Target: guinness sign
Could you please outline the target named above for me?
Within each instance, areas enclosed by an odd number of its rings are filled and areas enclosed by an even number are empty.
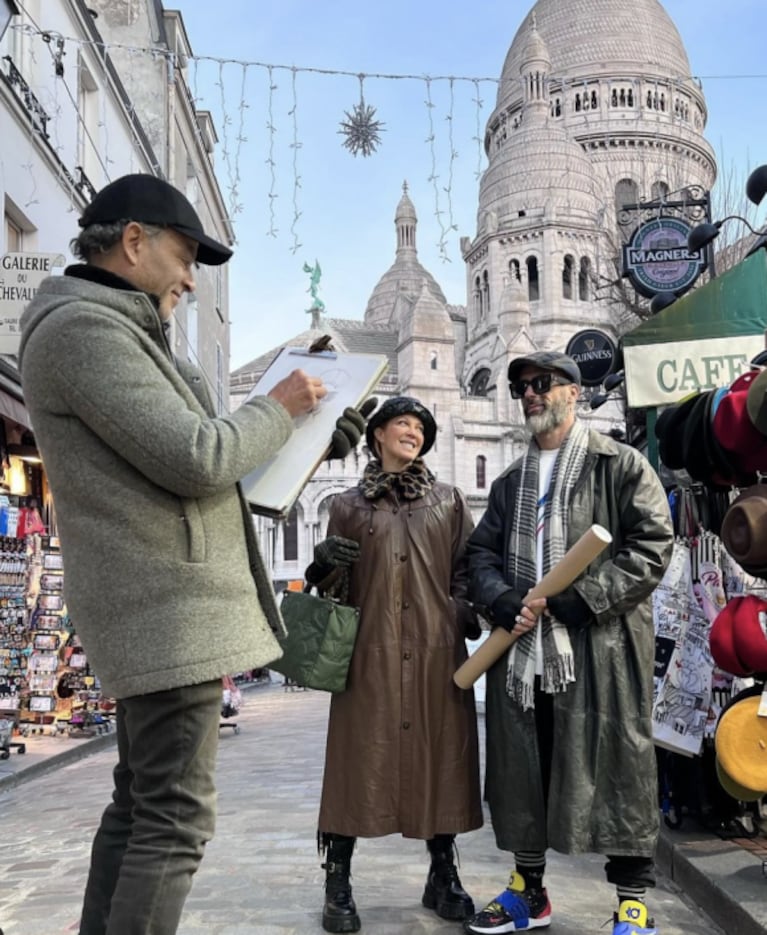
[[[687,240],[691,227],[686,222],[674,217],[659,217],[645,223],[636,228],[629,243],[623,246],[623,276],[628,278],[638,293],[646,298],[651,298],[662,292],[671,292],[680,295],[687,291],[707,266],[703,251],[692,252],[688,249]]]
[[[613,368],[616,354],[616,346],[608,334],[595,329],[587,329],[574,334],[566,346],[566,354],[574,359],[578,365],[581,372],[581,378],[583,386],[596,386],[600,385]]]

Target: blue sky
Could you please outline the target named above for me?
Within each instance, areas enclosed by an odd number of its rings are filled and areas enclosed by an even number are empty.
[[[508,48],[532,1],[478,0],[467,18],[465,4],[431,0],[390,0],[385,4],[362,4],[357,0],[286,0],[256,4],[249,0],[177,0],[195,56],[188,77],[199,107],[212,110],[220,139],[215,164],[225,200],[232,209],[238,246],[230,267],[231,370],[309,327],[309,278],[302,265],[319,261],[322,271],[319,293],[329,316],[361,319],[371,290],[395,259],[394,212],[406,179],[419,219],[417,242],[420,260],[438,280],[451,304],[466,301],[465,273],[458,238],[475,235],[479,170],[486,164],[476,142],[495,104],[496,86]],[[664,0],[685,44],[693,74],[702,78],[710,115],[706,135],[716,152],[722,174],[732,175],[741,191],[749,170],[767,161],[767,66],[764,59],[764,0]],[[338,125],[360,98],[359,73],[420,76],[414,79],[365,78],[364,98],[385,126],[377,153],[354,157],[343,147]],[[352,72],[350,77],[308,72],[310,68]],[[239,62],[289,66],[271,71]],[[426,75],[456,79],[426,82]],[[477,84],[460,78],[494,79]]]

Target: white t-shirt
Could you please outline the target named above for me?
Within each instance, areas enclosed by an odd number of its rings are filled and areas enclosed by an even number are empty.
[[[544,540],[543,536],[545,507],[548,499],[555,464],[559,449],[541,450],[539,454],[539,481],[536,535],[536,558],[537,580],[543,578],[543,548]],[[543,668],[542,628],[540,622],[536,628],[536,675],[543,675]]]

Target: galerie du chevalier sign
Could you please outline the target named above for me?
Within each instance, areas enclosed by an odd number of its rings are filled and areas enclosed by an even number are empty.
[[[20,335],[19,322],[23,310],[36,293],[41,281],[52,274],[54,268],[64,266],[65,260],[64,255],[53,253],[37,253],[13,252],[0,256],[0,353],[15,355],[18,349]]]

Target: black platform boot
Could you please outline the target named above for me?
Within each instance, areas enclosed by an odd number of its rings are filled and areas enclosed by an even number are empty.
[[[431,864],[422,900],[424,906],[435,911],[441,918],[452,920],[466,920],[474,914],[474,905],[472,899],[463,889],[454,860],[455,835],[438,835],[426,842],[431,859]]]
[[[321,865],[326,872],[325,887],[325,901],[322,922],[324,931],[335,933],[355,933],[360,930],[361,924],[352,895],[350,880],[350,867],[355,838],[325,833],[321,837],[321,846],[326,852],[326,861]]]

